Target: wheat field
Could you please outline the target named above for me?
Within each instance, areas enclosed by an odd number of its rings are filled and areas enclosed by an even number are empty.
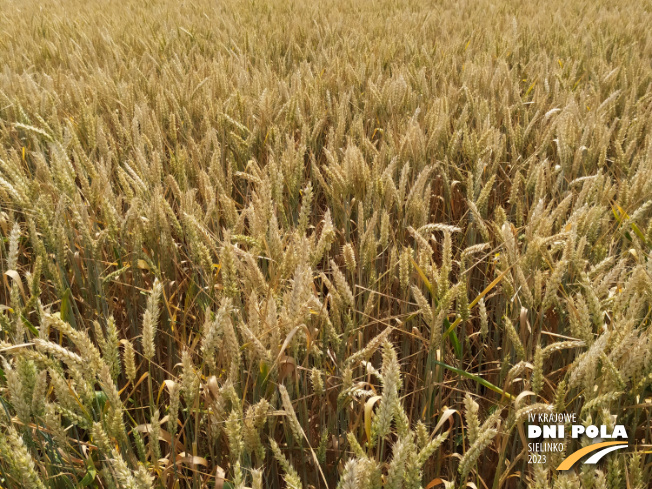
[[[652,475],[652,260],[652,5],[641,1],[339,0],[159,0],[0,0],[0,475],[0,488],[96,488],[513,489],[645,489]],[[544,463],[530,463],[525,432],[529,414],[576,413],[582,425],[625,425],[630,446],[600,463],[557,472],[559,461],[592,440],[571,440]]]

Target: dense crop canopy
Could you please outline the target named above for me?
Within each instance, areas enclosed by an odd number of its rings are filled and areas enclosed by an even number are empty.
[[[0,0],[0,429],[0,486],[5,487],[200,488],[465,488],[644,488],[650,478],[650,386],[652,382],[652,224],[652,15],[648,1],[354,1],[171,0]],[[528,463],[527,417],[574,412],[580,425],[626,426],[630,446],[595,465],[558,473],[558,463],[589,440],[577,438],[539,464]]]

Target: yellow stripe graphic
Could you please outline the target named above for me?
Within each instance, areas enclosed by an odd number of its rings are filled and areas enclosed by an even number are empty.
[[[557,470],[567,470],[571,468],[577,461],[586,455],[593,452],[603,448],[615,445],[624,445],[623,441],[614,441],[612,442],[604,442],[590,445],[579,450],[573,453],[566,458],[557,468]]]

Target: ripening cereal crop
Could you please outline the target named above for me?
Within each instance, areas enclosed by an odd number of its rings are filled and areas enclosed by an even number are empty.
[[[278,0],[0,0],[0,488],[454,489],[644,489],[651,486],[652,342],[652,11],[649,2],[466,0]],[[533,458],[529,424],[570,412],[589,434],[596,425],[611,433],[626,430],[626,446],[595,465],[579,463],[567,472],[556,469],[564,458],[596,441],[585,434],[548,444],[558,448]]]

